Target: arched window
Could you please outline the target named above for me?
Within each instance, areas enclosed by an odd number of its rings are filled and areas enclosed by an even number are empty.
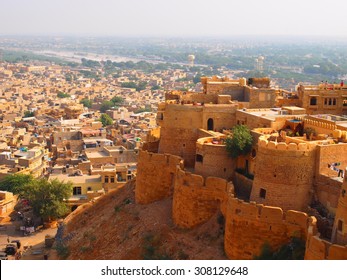
[[[212,118],[209,118],[207,122],[207,130],[214,130],[214,122]]]

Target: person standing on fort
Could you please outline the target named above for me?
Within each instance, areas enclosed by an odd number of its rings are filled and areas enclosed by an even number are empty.
[[[344,81],[342,79],[340,84],[341,88],[344,86]]]

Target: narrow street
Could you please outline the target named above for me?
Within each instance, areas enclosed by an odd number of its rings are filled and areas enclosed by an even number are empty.
[[[22,231],[18,230],[20,225],[21,221],[10,221],[12,222],[0,223],[0,250],[4,251],[9,238],[10,242],[17,239],[21,242],[21,246],[20,250],[22,253],[22,259],[31,260],[40,260],[44,259],[45,254],[49,255],[49,248],[45,248],[45,235],[55,236],[57,229],[55,228],[42,229],[30,235],[24,236]],[[13,260],[16,258],[13,256],[8,256],[8,260]]]

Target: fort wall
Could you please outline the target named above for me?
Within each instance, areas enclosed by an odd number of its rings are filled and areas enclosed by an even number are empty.
[[[251,88],[249,94],[249,108],[272,108],[275,106],[277,98],[277,90],[273,89],[268,89],[260,88],[262,89],[255,88]]]
[[[338,204],[336,212],[333,230],[332,235],[332,242],[327,241],[322,239],[316,234],[310,234],[306,243],[305,259],[320,260],[338,260],[347,259],[347,196],[347,174],[345,174],[345,177],[341,188],[340,188]]]
[[[229,128],[234,126],[236,122],[235,115],[238,106],[232,104],[228,105],[224,104],[214,105],[207,104],[203,106],[193,105],[167,104],[165,110],[160,112],[161,135],[159,146],[159,153],[166,153],[176,155],[183,158],[186,166],[193,167],[195,163],[196,147],[196,142],[198,138],[200,128],[207,130],[220,131],[224,128]]]
[[[253,202],[247,203],[235,198],[229,198],[226,219],[224,246],[227,256],[231,259],[252,259],[256,256],[260,255],[264,244],[269,244],[273,250],[277,250],[283,245],[289,242],[291,237],[295,236],[306,240],[310,225],[312,230],[316,231],[315,218],[309,217],[305,213],[291,210],[284,213],[282,209],[277,207],[264,206]]]
[[[338,176],[338,172],[334,170],[331,170],[328,166],[328,164],[336,163],[340,163],[340,165],[336,167],[343,169],[347,167],[347,157],[343,157],[340,155],[347,155],[347,144],[334,144],[330,145],[318,145],[317,148],[317,157],[319,161],[317,165],[317,171],[316,169],[317,175],[322,174],[331,177],[336,177]]]
[[[166,153],[179,156],[183,158],[186,166],[194,166],[195,158],[195,152],[196,148],[195,146],[198,135],[198,129],[202,127],[202,115],[203,107],[201,106],[167,104],[164,112],[163,113],[163,120],[161,128],[161,136],[158,153]]]
[[[238,110],[236,113],[236,120],[237,124],[242,124],[247,125],[248,128],[252,130],[252,129],[259,128],[271,128],[272,126],[273,121],[271,119],[263,118],[262,118],[258,116],[247,113],[248,110],[244,111],[242,110]]]
[[[315,172],[316,156],[316,151],[315,146],[304,143],[290,143],[267,141],[265,137],[259,137],[258,148],[255,170],[255,175],[250,199],[262,204],[280,207],[284,210],[296,210],[300,211],[304,210],[311,200],[311,197]]]
[[[189,94],[181,95],[181,101],[183,101],[185,103],[189,102],[193,103],[194,102],[201,103],[205,103],[205,104],[209,103],[216,104],[218,100],[218,95],[216,94],[207,94],[196,93],[192,94]]]
[[[335,244],[333,244],[330,242],[322,239],[317,235],[312,235],[314,236],[309,236],[306,244],[305,259],[308,260],[346,260],[347,258],[347,246],[343,246]]]
[[[140,151],[137,168],[135,195],[136,202],[142,204],[146,204],[171,196],[173,192],[175,181],[176,168],[179,164],[183,169],[183,163],[182,158],[172,155],[150,153],[146,151]]]
[[[253,182],[254,181],[241,174],[237,172],[236,171],[233,177],[233,182],[236,196],[248,200],[250,196],[252,188]]]
[[[341,183],[340,181],[330,177],[323,175],[319,175],[315,177],[317,178],[315,184],[314,182],[315,200],[319,201],[322,205],[328,209],[330,213],[335,214],[338,204],[338,200],[340,195],[341,187]]]
[[[203,176],[204,177],[212,176],[230,180],[234,173],[235,168],[236,164],[236,160],[230,157],[227,152],[225,145],[222,141],[224,139],[219,139],[215,144],[213,140],[219,138],[211,137],[205,137],[197,140],[196,147],[196,154],[197,156],[195,164],[195,173]]]
[[[233,104],[228,105],[222,104],[214,105],[206,104],[204,107],[203,111],[202,122],[202,126],[201,128],[208,130],[220,131],[223,129],[229,129],[236,125],[236,111],[238,108],[238,106]],[[212,120],[213,124],[212,130],[209,126],[209,119]]]
[[[347,175],[346,173],[347,169],[345,169],[345,175],[343,184],[341,190],[336,213],[332,235],[332,241],[340,245],[347,245]]]
[[[213,177],[209,177],[205,179],[201,176],[190,173],[178,168],[176,177],[173,200],[173,219],[174,223],[183,228],[190,228],[207,221],[220,209],[225,216],[227,204],[229,196],[233,194],[233,185],[225,180],[220,178]]]

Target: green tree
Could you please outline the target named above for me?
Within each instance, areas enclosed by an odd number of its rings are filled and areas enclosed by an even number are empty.
[[[35,179],[31,181],[31,183],[26,185],[22,192],[21,197],[27,198],[29,202],[33,209],[34,214],[38,216],[43,218],[43,220],[48,221],[59,218],[63,216],[68,212],[68,208],[66,205],[65,200],[69,198],[72,194],[72,188],[73,186],[71,182],[66,182],[60,181],[56,179],[49,181],[43,178],[41,179]]]
[[[226,142],[226,149],[230,156],[234,158],[238,157],[240,155],[245,155],[249,153],[251,151],[253,139],[249,129],[244,125],[237,125],[233,128],[232,133],[232,137],[227,137]]]
[[[25,118],[30,117],[34,117],[34,115],[35,117],[34,112],[29,111],[25,111],[24,114],[24,116]]]
[[[58,92],[57,97],[60,98],[65,98],[70,97],[70,95],[66,93],[60,92]]]
[[[100,110],[103,114],[104,113],[112,107],[114,106],[113,102],[111,101],[103,101],[101,105]]]
[[[140,91],[146,89],[147,84],[148,83],[144,81],[140,81],[137,85],[136,87],[136,91]]]
[[[79,103],[84,105],[84,107],[91,108],[93,103],[90,99],[84,98],[80,101],[81,102]]]
[[[158,85],[155,85],[151,87],[151,90],[158,90],[162,88]]]
[[[6,191],[11,192],[15,194],[21,194],[26,186],[31,183],[34,179],[32,175],[22,174],[10,174],[12,175],[7,175],[4,179],[0,181],[0,190],[2,191]]]
[[[121,87],[126,88],[136,88],[137,86],[138,85],[134,82],[123,82],[122,84],[121,82]]]
[[[113,122],[112,118],[108,115],[106,114],[102,114],[100,120],[102,122],[103,126],[112,125],[113,123]]]
[[[123,98],[118,96],[114,96],[111,100],[111,102],[113,102],[115,104],[121,104],[125,101],[124,100]]]

